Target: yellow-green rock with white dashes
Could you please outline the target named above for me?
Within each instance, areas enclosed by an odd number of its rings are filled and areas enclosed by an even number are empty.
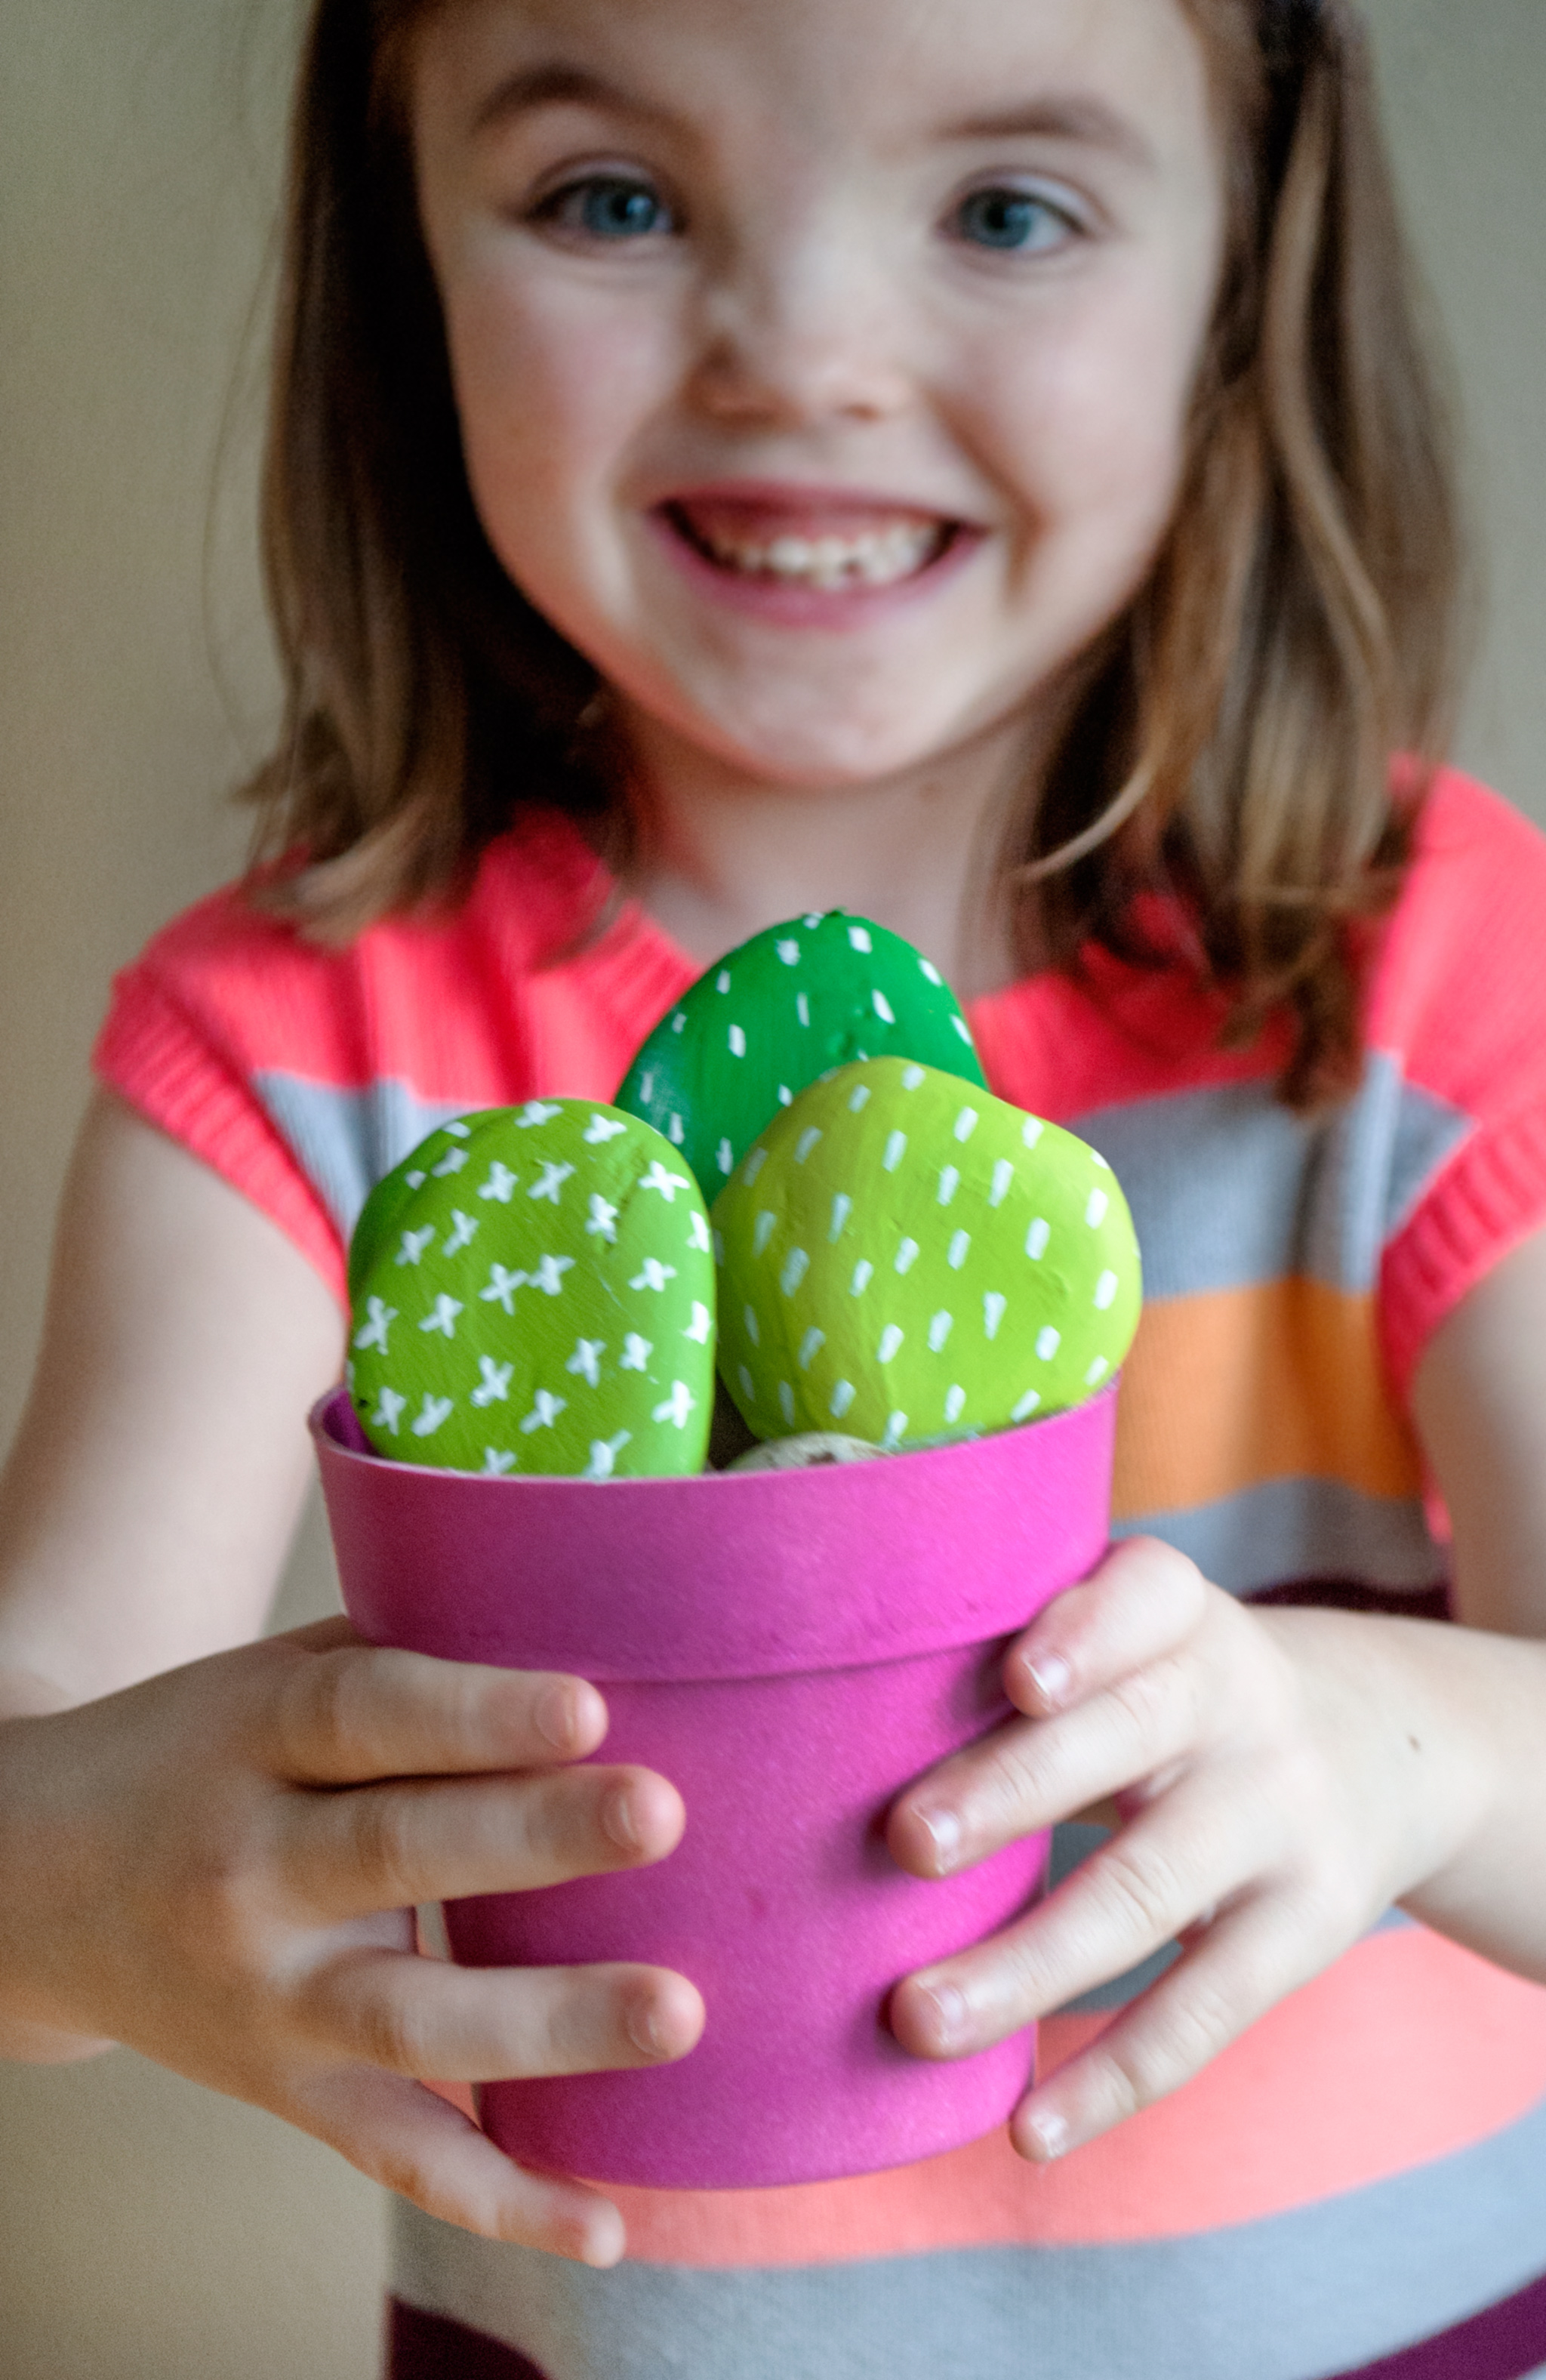
[[[719,1371],[730,1395],[760,1439],[835,1429],[894,1448],[1002,1427],[1077,1405],[1110,1380],[1127,1354],[1141,1310],[1141,1261],[1129,1209],[1108,1164],[1079,1138],[942,1073],[898,1058],[853,1064],[808,1089],[760,1134],[712,1209],[719,1269]]]
[[[374,1189],[356,1227],[351,1257],[350,1395],[367,1438],[379,1453],[405,1462],[499,1475],[525,1473],[605,1478],[693,1474],[703,1466],[714,1402],[715,1272],[707,1211],[695,1181],[672,1147],[646,1123],[595,1101],[558,1099],[469,1114],[437,1130]]]

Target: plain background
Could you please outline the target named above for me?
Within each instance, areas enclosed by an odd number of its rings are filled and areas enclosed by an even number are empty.
[[[279,149],[299,0],[0,0],[0,1432],[14,1425],[41,1315],[52,1209],[86,1087],[86,1058],[111,976],[162,919],[236,870],[247,831],[223,794],[263,752],[274,686],[254,565],[253,508]],[[327,2150],[121,2052],[90,2068],[47,2072],[0,2069],[0,2371],[19,2380],[365,2380],[376,2370],[384,2255],[381,2196]],[[1546,496],[1539,459],[1546,420],[1546,187],[1539,129],[1546,115],[1546,4],[1535,0],[1371,0],[1390,119],[1415,231],[1455,358],[1469,436],[1473,499],[1491,595],[1459,757],[1546,822],[1546,676],[1540,622],[1546,584]],[[280,1607],[284,1625],[329,1607],[333,1586],[316,1521],[305,1529]]]

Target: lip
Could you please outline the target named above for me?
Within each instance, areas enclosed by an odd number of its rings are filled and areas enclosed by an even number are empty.
[[[779,625],[829,629],[867,625],[885,613],[925,599],[961,569],[981,544],[986,531],[948,508],[928,505],[878,489],[739,479],[673,489],[645,515],[652,536],[680,574],[722,606]],[[902,578],[877,586],[853,580],[838,589],[796,583],[768,575],[741,574],[714,563],[689,528],[693,512],[714,513],[760,537],[863,534],[902,524],[948,529],[940,552]]]

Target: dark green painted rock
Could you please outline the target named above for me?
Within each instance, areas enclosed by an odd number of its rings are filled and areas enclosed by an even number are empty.
[[[907,941],[870,921],[834,911],[794,919],[749,940],[706,973],[641,1047],[616,1097],[619,1107],[646,1119],[680,1149],[710,1201],[718,1195],[757,1133],[807,1087],[831,1070],[864,1057],[905,1056],[981,1087],[984,1079],[965,1016],[937,970]]]

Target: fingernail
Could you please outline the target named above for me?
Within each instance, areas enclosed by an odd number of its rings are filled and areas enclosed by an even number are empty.
[[[1045,1653],[1024,1663],[1026,1674],[1038,1698],[1047,1710],[1056,1709],[1065,1697],[1071,1684],[1072,1673],[1068,1662],[1056,1653]]]
[[[1067,2121],[1054,2111],[1040,2111],[1026,2119],[1024,2129],[1032,2152],[1038,2161],[1055,2161],[1066,2153],[1069,2145],[1069,2131]]]
[[[957,1986],[948,1983],[938,1983],[922,1986],[922,1996],[934,2010],[936,2046],[943,2049],[953,2048],[963,2041],[966,2034],[970,2011],[965,1997]]]
[[[633,1852],[640,1848],[640,1840],[630,1791],[624,1787],[609,1795],[603,1804],[602,1821],[605,1830],[621,1848]]]
[[[648,2056],[658,2058],[665,2054],[666,2045],[660,2031],[657,2009],[653,2000],[633,2005],[628,2019],[628,2031],[635,2046]]]
[[[962,1832],[960,1822],[954,1813],[947,1809],[918,1810],[918,1819],[929,1837],[936,1868],[942,1873],[953,1868],[959,1857]]]
[[[577,1714],[573,1692],[562,1684],[551,1684],[539,1697],[534,1711],[535,1724],[540,1734],[560,1753],[569,1753],[577,1740]]]

